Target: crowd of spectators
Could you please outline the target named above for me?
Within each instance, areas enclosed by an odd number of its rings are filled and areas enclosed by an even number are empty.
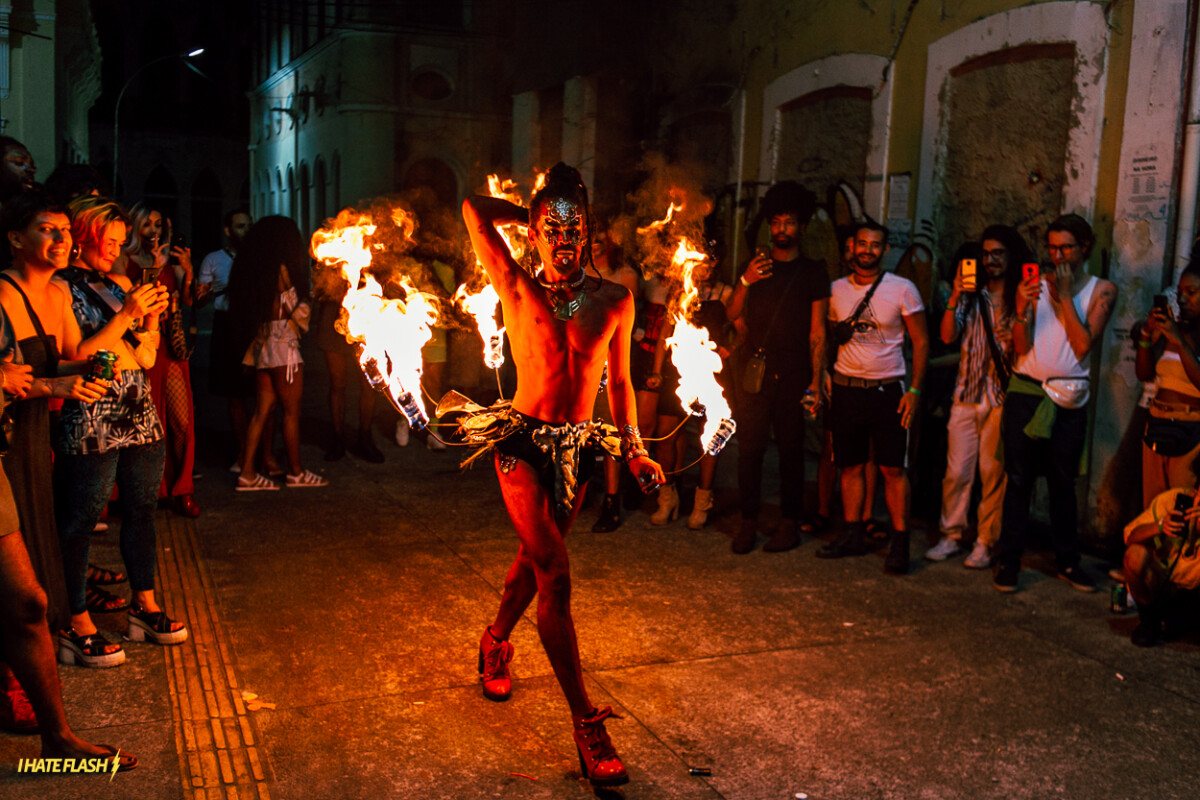
[[[183,517],[201,514],[193,492],[197,420],[190,374],[196,307],[213,304],[209,391],[228,402],[235,489],[244,492],[323,487],[328,480],[301,463],[300,408],[305,372],[299,344],[313,317],[329,374],[331,424],[326,459],[385,460],[373,438],[376,395],[359,379],[358,431],[351,440],[343,425],[352,352],[335,328],[340,305],[336,291],[310,295],[310,253],[295,222],[277,215],[255,221],[241,208],[224,218],[225,247],[204,257],[198,271],[165,210],[143,203],[124,210],[90,167],[66,166],[40,187],[33,159],[20,142],[0,136],[0,221],[6,270],[0,274],[0,349],[6,448],[0,478],[0,638],[0,725],[40,730],[47,754],[113,754],[116,749],[84,742],[69,730],[54,675],[55,654],[63,663],[108,668],[125,662],[125,649],[97,629],[91,614],[127,612],[126,639],[172,646],[189,635],[156,601],[156,509],[161,499]],[[732,553],[767,552],[790,551],[807,535],[838,529],[814,554],[827,560],[865,555],[876,538],[888,539],[884,570],[901,575],[910,571],[911,464],[930,363],[932,325],[956,374],[947,399],[938,540],[924,555],[935,564],[965,554],[964,567],[992,570],[996,590],[1017,592],[1035,481],[1047,477],[1051,539],[1058,576],[1080,591],[1095,591],[1095,580],[1080,563],[1075,483],[1085,457],[1091,355],[1116,305],[1117,287],[1085,270],[1095,237],[1084,219],[1067,214],[1047,226],[1044,263],[1014,227],[994,223],[960,250],[948,286],[928,312],[915,282],[884,268],[890,231],[864,216],[837,230],[837,264],[811,258],[804,244],[816,197],[786,180],[767,191],[760,206],[767,238],[728,284],[713,260],[699,267],[694,322],[706,329],[724,365],[718,377],[737,418],[737,525]],[[1139,610],[1132,641],[1145,647],[1176,633],[1195,615],[1200,566],[1196,461],[1200,452],[1200,270],[1193,264],[1134,330],[1137,375],[1147,384],[1142,513],[1126,527],[1124,565],[1116,571]],[[602,279],[622,284],[637,298],[638,314],[630,347],[639,425],[669,478],[653,498],[652,525],[669,525],[686,510],[687,528],[700,531],[720,511],[715,485],[718,457],[701,453],[691,466],[684,430],[689,417],[675,393],[680,378],[667,345],[679,286],[667,276],[642,277],[609,229],[594,230],[590,260]],[[613,531],[644,496],[635,484],[622,491],[622,469],[607,459],[595,532]],[[122,572],[89,563],[91,539],[113,501],[120,503]],[[770,529],[761,530],[765,461],[771,440],[778,455],[780,518]],[[446,387],[448,334],[441,329],[423,353],[433,397]],[[806,430],[820,451],[816,509],[805,510]],[[433,258],[433,273],[449,295],[455,270]],[[697,484],[688,504],[679,477],[698,463]],[[877,476],[881,478],[887,525],[873,518]],[[273,455],[277,416],[284,446],[284,464]],[[410,434],[401,417],[394,439],[404,446]],[[841,521],[833,522],[835,487],[840,487]],[[106,589],[128,582],[129,598]]]

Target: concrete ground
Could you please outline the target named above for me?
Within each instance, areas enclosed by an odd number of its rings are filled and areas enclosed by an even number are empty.
[[[417,439],[404,450],[385,440],[386,419],[376,433],[387,463],[324,462],[313,438],[323,411],[320,356],[310,356],[304,459],[331,480],[329,488],[236,494],[221,449],[219,404],[202,404],[201,517],[191,522],[160,511],[160,572],[165,606],[191,626],[192,638],[177,648],[127,643],[128,663],[111,671],[60,667],[69,719],[85,737],[126,747],[142,759],[138,770],[117,775],[35,776],[15,773],[15,763],[38,754],[38,738],[0,735],[0,798],[162,798],[336,800],[395,798],[737,798],[741,800],[868,798],[1195,798],[1199,774],[1192,752],[1200,725],[1200,639],[1191,638],[1143,651],[1127,641],[1136,617],[1111,615],[1106,587],[1089,596],[1053,578],[1051,555],[1034,545],[1017,595],[1000,595],[987,574],[920,560],[928,541],[922,530],[913,537],[914,573],[903,578],[883,574],[881,552],[839,562],[814,559],[815,538],[789,553],[732,556],[728,545],[736,524],[732,453],[722,461],[718,501],[726,513],[701,532],[688,531],[681,520],[658,529],[636,510],[615,533],[592,534],[593,505],[570,538],[577,634],[591,698],[622,715],[607,726],[632,778],[618,791],[595,792],[580,775],[566,707],[538,641],[532,610],[515,632],[515,694],[502,705],[482,699],[476,676],[476,645],[491,617],[516,546],[490,467],[459,471],[457,453],[429,453]],[[115,528],[95,539],[94,561],[120,567]],[[106,630],[122,631],[123,614],[98,619]],[[768,498],[764,529],[777,515],[777,498]],[[1084,562],[1098,578],[1106,566],[1091,557]],[[690,776],[689,767],[709,767],[712,776]]]

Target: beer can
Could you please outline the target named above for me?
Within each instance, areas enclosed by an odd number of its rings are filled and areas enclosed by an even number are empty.
[[[1126,585],[1122,584],[1114,584],[1111,589],[1110,594],[1110,602],[1111,612],[1115,614],[1123,614],[1127,612],[1129,607],[1128,598],[1128,591]]]
[[[99,350],[90,357],[90,370],[88,376],[88,380],[102,380],[111,381],[115,378],[117,358],[115,351]]]

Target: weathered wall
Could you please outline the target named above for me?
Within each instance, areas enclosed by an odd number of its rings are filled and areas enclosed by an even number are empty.
[[[1039,242],[1048,223],[1061,214],[1074,76],[1074,50],[1069,45],[1016,48],[969,62],[952,72],[945,106],[947,135],[941,179],[933,221],[939,236],[941,260],[947,264],[961,242],[975,240],[988,224],[999,223],[1015,225],[1030,242]]]
[[[869,90],[859,87],[837,87],[813,93],[790,103],[782,109],[776,172],[777,178],[797,180],[824,201],[828,189],[845,180],[862,198],[866,182],[866,167],[871,128],[871,95]]]

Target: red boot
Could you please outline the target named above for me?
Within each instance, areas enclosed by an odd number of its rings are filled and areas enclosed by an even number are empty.
[[[615,786],[627,783],[629,779],[626,769],[615,751],[604,725],[604,720],[610,716],[614,716],[611,706],[593,711],[589,716],[573,716],[573,733],[579,755],[582,772],[594,786]]]
[[[511,695],[511,676],[509,670],[509,664],[514,654],[514,649],[509,641],[496,639],[488,626],[485,630],[480,642],[478,667],[484,696],[493,701],[506,701]]]

